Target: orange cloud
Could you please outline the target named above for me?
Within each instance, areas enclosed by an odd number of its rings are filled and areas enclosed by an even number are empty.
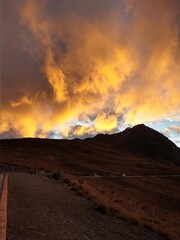
[[[52,53],[52,52],[49,51],[47,54],[47,57],[45,65],[45,69],[44,69],[47,75],[49,82],[52,86],[53,87],[56,101],[59,102],[65,101],[67,100],[67,96],[66,91],[67,91],[65,81],[65,76],[60,68],[57,63],[56,64],[53,58]]]
[[[109,115],[105,113],[101,113],[100,115],[99,113],[94,121],[94,126],[97,132],[106,132],[111,131],[117,128],[118,124],[118,120],[116,115]]]
[[[66,138],[69,137],[78,137],[94,135],[96,133],[97,133],[93,126],[79,125],[74,125],[76,126],[69,125],[71,126],[68,126],[61,128],[60,132],[61,136],[66,137]]]
[[[34,0],[25,0],[20,6],[20,13],[22,25],[22,31],[26,28],[26,34],[32,38],[28,46],[28,40],[24,46],[40,63],[39,69],[44,83],[49,87],[48,92],[44,92],[40,98],[35,90],[30,98],[28,93],[11,100],[3,110],[4,114],[1,127],[1,133],[11,125],[22,133],[22,136],[40,136],[52,131],[56,131],[66,137],[74,134],[79,136],[101,132],[111,132],[119,127],[119,116],[123,116],[124,125],[132,125],[142,122],[150,122],[176,115],[179,116],[180,103],[179,99],[180,85],[180,60],[179,55],[180,51],[178,10],[180,6],[178,0],[158,0],[155,9],[153,1],[117,0],[112,2],[105,0],[106,4],[102,4],[102,1],[96,1],[96,7],[92,1],[78,1],[76,6],[72,3],[67,4],[67,1],[60,1],[54,0],[53,4],[48,0],[41,2]],[[66,127],[69,122],[77,122],[77,126]],[[86,115],[86,120],[81,117]]]
[[[11,107],[17,107],[21,105],[27,104],[31,105],[32,104],[32,100],[26,96],[24,96],[17,101],[11,101],[10,103]]]

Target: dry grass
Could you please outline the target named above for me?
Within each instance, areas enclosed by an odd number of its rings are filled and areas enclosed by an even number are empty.
[[[86,198],[94,203],[95,209],[102,213],[102,214],[113,215],[117,216],[129,222],[143,226],[154,232],[158,233],[168,239],[175,240],[179,239],[177,228],[168,225],[168,222],[163,222],[156,216],[160,213],[157,212],[157,215],[147,215],[148,212],[143,210],[139,211],[139,209],[132,200],[131,204],[131,208],[128,207],[128,203],[122,194],[120,198],[116,190],[110,190],[88,179],[84,179],[68,174],[62,174],[63,182],[69,185],[73,191],[76,191],[78,195],[80,195]],[[143,205],[144,206],[149,203],[144,202]],[[147,206],[150,208],[153,206]],[[142,209],[146,209],[145,207]]]

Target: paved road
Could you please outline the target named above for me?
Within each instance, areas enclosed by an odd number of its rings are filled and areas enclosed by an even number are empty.
[[[1,200],[1,195],[2,189],[3,179],[4,175],[2,174],[0,174],[0,198]]]
[[[123,177],[136,178],[148,178],[146,177],[153,178],[167,178],[180,177],[180,175],[174,174],[176,175],[149,175],[145,176],[141,175],[133,175],[127,176],[129,175],[125,176]]]
[[[159,175],[127,175],[123,174],[122,176],[113,174],[105,175],[106,176],[102,175],[95,174],[87,176],[82,176],[80,177],[87,178],[102,178],[106,177],[119,178],[169,178],[180,177],[180,175],[179,174],[163,175],[165,174]]]
[[[48,179],[39,175],[33,175],[13,173],[14,174],[9,174],[9,183],[8,202],[9,206],[8,210],[8,240],[12,240],[16,239],[21,240],[69,240],[153,240],[164,240],[164,238],[140,226],[130,224],[118,218],[110,216],[104,215],[95,210],[93,204],[80,196],[78,196],[76,192],[70,191],[68,187]]]

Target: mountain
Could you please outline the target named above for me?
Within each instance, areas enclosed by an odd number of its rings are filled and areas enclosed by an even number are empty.
[[[171,161],[175,163],[180,164],[180,148],[178,148],[175,144],[162,134],[155,130],[144,125],[144,124],[141,124],[137,125],[132,128],[128,128],[123,131],[123,132],[111,135],[107,135],[101,136],[103,135],[97,135],[95,138],[101,142],[105,142],[114,146],[115,146],[124,151],[138,155],[142,155],[143,156],[152,158],[156,160],[160,159],[162,160]]]
[[[36,168],[45,166],[46,168],[53,169],[57,168],[66,169],[70,169],[78,174],[96,171],[103,171],[115,173],[119,173],[128,172],[129,174],[134,173],[154,173],[159,171],[163,172],[170,168],[176,169],[180,163],[180,149],[171,141],[166,137],[160,133],[142,124],[140,124],[132,128],[128,128],[122,132],[110,135],[106,134],[100,134],[93,138],[82,140],[78,139],[70,140],[58,140],[46,139],[28,138],[22,139],[0,140],[0,148],[1,162],[28,166],[32,166],[33,162],[36,161]]]

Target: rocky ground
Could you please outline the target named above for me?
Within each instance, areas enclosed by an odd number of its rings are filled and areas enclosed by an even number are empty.
[[[90,239],[95,240],[133,240],[137,239],[138,240],[161,240],[165,238],[142,227],[128,223],[116,217],[104,215],[96,210],[91,202],[80,196],[77,193],[70,190],[67,185],[51,180],[44,176],[40,175],[34,175],[22,173],[11,173],[9,176],[8,211],[8,229],[7,239],[10,240],[82,240]]]

